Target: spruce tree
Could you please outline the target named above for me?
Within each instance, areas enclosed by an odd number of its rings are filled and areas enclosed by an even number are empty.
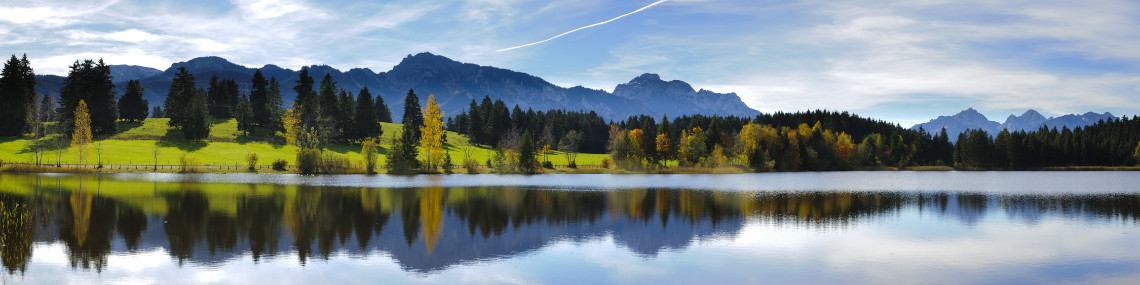
[[[127,85],[127,89],[123,96],[119,100],[118,104],[119,112],[119,117],[124,120],[140,122],[146,119],[149,114],[149,105],[148,101],[142,98],[143,87],[141,85],[138,80],[130,80]]]
[[[356,114],[356,101],[350,93],[342,89],[341,88],[338,100],[338,112],[332,116],[336,121],[338,131],[340,132],[342,139],[347,140],[354,139],[358,137],[356,133],[357,129],[355,121]]]
[[[385,102],[380,94],[375,95],[375,107],[377,120],[380,122],[392,123],[393,122],[390,109]]]
[[[474,99],[473,98],[469,106],[468,117],[466,126],[466,130],[461,130],[466,133],[471,143],[481,144],[485,144],[487,143],[481,140],[482,136],[480,134],[482,133],[484,124],[479,108]]]
[[[358,139],[376,138],[382,136],[382,129],[377,119],[375,105],[367,87],[363,87],[357,96],[355,120],[356,131],[356,135]]]
[[[251,81],[252,84],[249,96],[249,101],[254,118],[255,124],[265,127],[270,123],[268,116],[269,113],[266,107],[266,103],[268,99],[268,92],[269,82],[259,70],[256,70]]]
[[[254,131],[255,122],[252,105],[248,97],[243,94],[238,99],[237,105],[235,109],[234,116],[237,122],[239,131],[243,132],[247,135]]]
[[[519,146],[518,171],[524,174],[535,174],[537,171],[537,163],[535,153],[535,147],[531,132],[528,129],[523,135]]]
[[[419,129],[423,124],[423,116],[420,104],[417,96],[412,89],[409,89],[408,93],[404,101],[404,111],[401,123],[403,124],[405,129],[411,128],[410,134],[413,140],[414,141],[418,141],[420,137]]]
[[[193,95],[186,101],[186,108],[181,129],[186,140],[195,141],[200,141],[206,139],[209,135],[211,125],[210,120],[209,112],[206,101],[206,91],[198,88]]]
[[[320,82],[318,93],[319,94],[320,116],[324,117],[335,118],[341,113],[339,106],[339,102],[336,91],[336,82],[332,81],[331,75],[327,73]]]
[[[163,104],[163,112],[166,118],[170,118],[168,125],[177,129],[181,129],[183,123],[187,117],[188,103],[196,94],[197,90],[194,77],[183,67],[179,67]]]
[[[34,89],[35,81],[35,75],[25,54],[22,60],[13,55],[5,64],[0,76],[0,123],[0,136],[14,136],[21,135],[26,127],[27,117],[34,101],[35,93]]]
[[[61,117],[68,120],[64,123],[65,132],[69,134],[74,126],[73,121],[75,108],[81,100],[87,103],[90,114],[92,132],[98,134],[108,134],[116,132],[116,122],[118,118],[117,104],[115,99],[114,86],[110,74],[109,67],[102,61],[85,60],[81,62],[77,61],[71,65],[68,75],[60,91],[61,105],[60,111]]]
[[[283,100],[281,96],[279,82],[274,78],[270,78],[266,95],[265,101],[262,107],[263,111],[265,112],[261,121],[262,126],[272,130],[269,132],[278,131],[284,131],[283,122],[283,117],[285,113]]]

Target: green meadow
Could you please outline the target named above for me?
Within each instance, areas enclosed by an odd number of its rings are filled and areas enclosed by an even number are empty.
[[[119,133],[112,135],[96,136],[95,140],[103,165],[155,165],[155,152],[157,151],[157,165],[176,165],[183,153],[195,157],[204,165],[245,165],[247,153],[256,153],[259,157],[258,165],[268,165],[278,159],[286,160],[291,165],[295,165],[297,147],[284,144],[280,136],[270,136],[266,130],[257,130],[250,137],[238,132],[236,119],[215,119],[208,139],[200,143],[181,140],[182,134],[167,125],[168,119],[157,118],[138,123],[130,122],[119,122]],[[465,150],[469,150],[471,157],[483,164],[493,155],[493,150],[480,146],[471,146],[465,136],[452,132],[447,132],[447,143],[445,147],[455,165],[461,165]],[[5,162],[33,162],[33,152],[28,148],[28,139],[15,137],[0,137],[0,158]],[[360,143],[346,144],[332,144],[325,150],[340,154],[359,164],[362,160]],[[400,133],[401,124],[381,123],[385,134],[379,150],[380,154],[379,163],[386,162],[387,142],[391,135]],[[583,153],[578,155],[577,165],[600,165],[602,159],[609,155]],[[68,147],[60,158],[61,164],[75,164],[79,162],[76,149]],[[552,152],[547,158],[558,167],[566,165],[567,161],[561,152]],[[48,150],[44,155],[44,163],[56,163],[55,150]],[[86,164],[96,164],[99,155],[94,150],[87,160]]]

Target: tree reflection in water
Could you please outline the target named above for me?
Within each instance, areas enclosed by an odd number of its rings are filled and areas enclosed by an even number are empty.
[[[44,181],[39,176],[5,175],[0,178],[0,209],[4,222],[0,234],[4,267],[12,274],[25,271],[35,242],[62,242],[66,248],[71,267],[100,270],[107,266],[107,257],[121,240],[126,252],[163,247],[177,262],[218,263],[250,253],[255,263],[270,255],[292,254],[304,265],[310,258],[328,259],[335,251],[357,256],[382,250],[408,271],[429,272],[468,261],[512,256],[535,250],[560,240],[583,240],[612,236],[615,242],[642,256],[653,256],[665,249],[683,249],[696,238],[712,236],[736,236],[747,220],[765,221],[781,226],[827,229],[855,226],[861,221],[911,209],[952,217],[970,226],[997,209],[1028,224],[1050,215],[1087,219],[1136,221],[1140,210],[1140,194],[1075,195],[1030,195],[963,193],[886,192],[728,192],[675,189],[627,189],[596,191],[494,187],[388,189],[236,184],[123,182],[98,176],[63,176]]]

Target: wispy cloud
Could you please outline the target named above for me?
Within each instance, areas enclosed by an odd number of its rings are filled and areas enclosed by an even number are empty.
[[[630,15],[635,14],[662,3],[669,1],[670,0],[660,0],[655,2],[636,10],[616,17],[608,20],[585,26],[574,29],[557,35],[541,41],[526,44],[502,49],[496,50],[499,52],[512,50],[516,49],[535,45],[547,42],[558,38],[581,30],[590,28],[606,24]]]

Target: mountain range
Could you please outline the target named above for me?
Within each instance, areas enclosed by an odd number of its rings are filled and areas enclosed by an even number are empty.
[[[679,80],[665,81],[655,74],[646,73],[616,87],[613,92],[576,86],[567,88],[555,85],[541,78],[520,72],[488,66],[457,62],[446,57],[425,52],[408,56],[390,70],[378,73],[366,68],[355,68],[343,71],[324,65],[307,66],[310,75],[318,82],[327,73],[337,82],[337,87],[354,93],[367,86],[373,95],[380,94],[393,112],[393,118],[398,119],[402,114],[404,98],[409,89],[413,89],[423,103],[429,94],[434,94],[446,115],[460,114],[472,99],[479,101],[485,96],[502,100],[509,106],[518,105],[524,109],[530,108],[539,111],[555,109],[595,111],[598,115],[611,120],[620,120],[632,115],[675,116],[694,114],[752,116],[760,113],[745,105],[736,93],[718,93],[706,90],[696,90],[687,83]],[[257,69],[235,64],[223,58],[211,56],[195,58],[188,61],[175,63],[165,70],[126,65],[111,65],[110,69],[119,95],[123,93],[127,80],[138,80],[145,89],[143,96],[153,107],[162,103],[177,69],[182,66],[194,75],[199,86],[206,87],[211,76],[235,80],[241,89],[249,92],[252,76]],[[292,88],[300,71],[269,64],[259,68],[266,78],[274,77],[281,83],[284,102],[290,105],[296,95]],[[58,94],[65,78],[54,75],[38,75],[36,91],[42,94]]]
[[[952,141],[956,141],[958,134],[971,129],[982,129],[994,136],[1002,130],[1017,131],[1035,131],[1044,126],[1060,129],[1066,127],[1070,129],[1091,125],[1103,120],[1116,119],[1117,117],[1107,112],[1101,114],[1090,112],[1078,115],[1072,114],[1056,117],[1045,117],[1035,110],[1030,109],[1019,116],[1011,115],[1007,117],[1004,123],[999,123],[991,120],[971,107],[952,116],[940,116],[926,123],[918,124],[910,128],[916,130],[921,128],[931,133],[936,134],[945,127]]]

